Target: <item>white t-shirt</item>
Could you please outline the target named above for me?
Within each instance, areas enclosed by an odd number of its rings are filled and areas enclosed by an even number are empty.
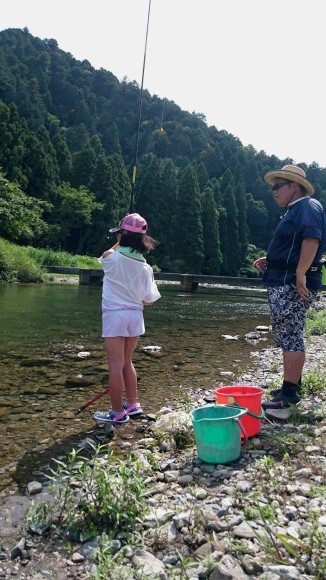
[[[105,258],[99,258],[99,262],[103,265],[104,275],[102,295],[102,309],[107,310],[130,309],[139,309],[143,310],[144,302],[151,303],[156,301],[161,297],[155,282],[152,268],[144,261],[133,259],[118,252],[114,251]]]

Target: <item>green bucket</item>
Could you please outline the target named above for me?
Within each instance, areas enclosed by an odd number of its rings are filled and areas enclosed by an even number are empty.
[[[245,414],[248,410],[224,405],[208,405],[191,411],[190,415],[192,420],[198,456],[204,462],[219,464],[225,464],[236,460],[240,457],[241,447],[241,425],[238,421],[239,417]]]

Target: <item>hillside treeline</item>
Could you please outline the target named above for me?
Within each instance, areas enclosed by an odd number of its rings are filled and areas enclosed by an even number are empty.
[[[137,137],[140,89],[136,82],[125,79],[121,82],[109,71],[94,69],[87,60],[81,62],[59,48],[55,39],[42,40],[31,35],[27,29],[9,29],[0,32],[0,236],[16,243],[63,250],[79,254],[97,255],[107,247],[108,229],[120,220],[130,207],[131,181]],[[143,214],[150,223],[150,234],[160,242],[151,259],[160,269],[232,275],[246,272],[253,253],[266,248],[279,215],[268,186],[263,181],[264,172],[293,161],[255,151],[252,146],[244,147],[235,136],[207,124],[203,114],[185,112],[172,101],[152,96],[145,90],[143,96],[136,181],[133,210]],[[326,169],[301,163],[309,178],[315,185],[317,198],[326,203]]]

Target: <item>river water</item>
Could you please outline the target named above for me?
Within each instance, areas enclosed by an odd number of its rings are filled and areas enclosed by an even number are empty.
[[[46,284],[42,285],[2,284],[0,288],[0,421],[0,489],[23,489],[27,482],[37,478],[46,467],[52,457],[61,457],[77,443],[85,439],[94,428],[93,411],[108,407],[104,397],[79,416],[74,413],[83,403],[107,386],[107,370],[101,335],[101,315],[100,311],[101,287]],[[234,378],[244,372],[250,363],[250,351],[270,346],[270,339],[254,347],[243,338],[245,334],[254,330],[257,325],[269,325],[269,319],[265,293],[260,290],[199,287],[198,293],[190,294],[180,293],[179,285],[163,285],[159,286],[163,298],[145,311],[146,336],[141,337],[134,359],[139,378],[139,396],[145,412],[155,412],[163,405],[180,399],[191,389],[203,388],[212,391],[220,384],[231,384],[232,377],[221,374],[226,371],[234,372]],[[150,344],[163,347],[158,355],[148,355],[140,349]],[[130,424],[121,430],[123,438],[132,439],[135,430]],[[224,340],[221,335],[240,335],[239,340]],[[85,351],[91,353],[87,359],[79,358],[78,353]]]

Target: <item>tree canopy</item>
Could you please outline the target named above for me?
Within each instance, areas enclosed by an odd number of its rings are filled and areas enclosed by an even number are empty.
[[[105,249],[108,229],[129,211],[132,173],[137,139],[140,88],[135,81],[119,80],[109,71],[94,68],[87,60],[81,62],[59,48],[55,39],[40,39],[30,34],[27,29],[7,29],[0,33],[0,236],[24,244],[28,239],[35,245],[66,249],[72,253],[99,254]],[[143,214],[150,224],[150,232],[160,243],[149,259],[163,269],[238,275],[253,249],[266,249],[279,214],[269,188],[263,180],[264,173],[293,161],[266,155],[264,151],[257,152],[251,145],[244,147],[238,138],[223,129],[207,125],[204,115],[182,110],[175,102],[150,95],[146,89],[143,93],[142,116],[139,137],[134,209]],[[326,169],[301,163],[309,178],[314,182],[317,199],[326,200]],[[164,109],[164,127],[160,126]]]

